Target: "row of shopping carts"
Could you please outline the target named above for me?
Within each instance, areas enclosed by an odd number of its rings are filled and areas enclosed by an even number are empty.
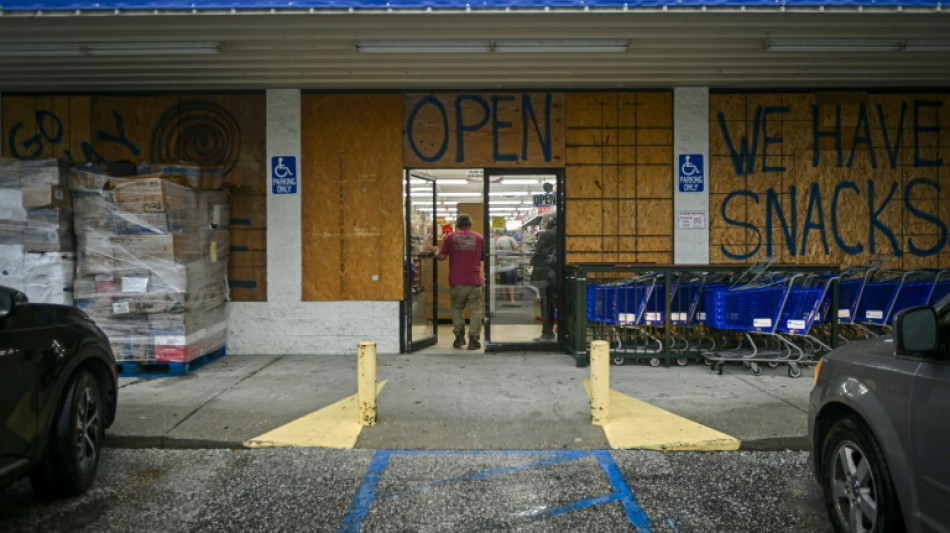
[[[613,363],[622,364],[627,360],[647,361],[654,366],[661,365],[661,354],[672,353],[677,364],[684,365],[696,354],[714,370],[722,371],[724,363],[741,363],[758,375],[763,364],[773,367],[787,364],[789,377],[800,377],[802,369],[836,344],[845,343],[889,332],[897,312],[908,307],[931,304],[950,293],[950,270],[886,271],[876,262],[850,268],[840,273],[792,272],[774,268],[772,261],[761,261],[738,273],[706,272],[645,272],[616,279],[600,279],[587,285],[586,316],[590,338],[610,341]],[[834,282],[838,284],[838,307],[832,312]]]

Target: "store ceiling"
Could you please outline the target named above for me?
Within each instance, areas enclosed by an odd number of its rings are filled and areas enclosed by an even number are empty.
[[[544,183],[556,184],[556,176],[543,174],[533,175],[496,175],[492,174],[489,189],[489,215],[500,216],[513,220],[532,212],[534,207],[533,196],[544,193]],[[437,195],[437,213],[450,221],[454,220],[459,202],[481,204],[484,198],[484,178],[481,169],[427,169],[410,171],[412,175],[433,180]],[[431,203],[431,185],[427,185],[425,181],[415,179],[410,181],[410,189],[415,205],[426,210]]]
[[[615,10],[589,9],[502,11],[367,12],[286,10],[271,12],[107,12],[25,13],[0,11],[0,66],[0,92],[58,92],[248,90],[288,88],[323,91],[565,89],[639,89],[696,86],[733,89],[832,88],[950,88],[950,15],[937,5],[928,8],[787,6],[778,2],[774,8],[698,7]],[[358,51],[357,42],[365,40],[556,40],[565,39],[619,39],[630,44],[624,53],[590,52],[367,53]],[[69,57],[46,57],[40,49],[52,45],[159,43],[165,41],[213,43],[220,52],[208,55],[99,55],[89,51]],[[831,46],[815,51],[784,52],[766,51],[768,40],[794,40],[871,40],[884,48],[841,51],[849,47]]]

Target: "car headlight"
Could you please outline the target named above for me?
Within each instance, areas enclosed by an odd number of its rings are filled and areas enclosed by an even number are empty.
[[[814,384],[816,387],[819,379],[819,376],[825,360],[822,356],[818,361],[815,368],[814,375]]]

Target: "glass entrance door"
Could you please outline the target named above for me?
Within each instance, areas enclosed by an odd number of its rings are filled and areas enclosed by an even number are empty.
[[[557,315],[560,307],[563,264],[563,236],[561,216],[563,172],[559,169],[532,170],[528,169],[486,169],[485,174],[485,233],[487,237],[486,284],[486,351],[518,350],[553,350],[558,346]]]
[[[436,255],[433,249],[436,243],[435,209],[436,203],[436,186],[434,180],[406,172],[405,191],[406,248],[404,257],[405,271],[405,293],[403,305],[403,336],[404,351],[411,352],[437,343],[438,337],[437,303],[438,299],[437,266]]]

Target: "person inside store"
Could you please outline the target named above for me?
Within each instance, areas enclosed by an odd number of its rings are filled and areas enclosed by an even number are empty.
[[[494,249],[498,259],[499,285],[501,289],[501,294],[506,300],[503,305],[510,307],[518,307],[515,296],[515,286],[517,282],[518,250],[518,243],[513,237],[507,234],[507,230],[502,228],[495,231],[496,237],[494,240]]]
[[[457,229],[443,238],[441,248],[436,248],[437,258],[440,262],[449,259],[449,280],[454,338],[453,347],[461,349],[466,345],[464,310],[468,307],[470,318],[467,350],[476,350],[481,348],[480,339],[484,310],[482,266],[484,239],[482,235],[472,229],[472,218],[466,214],[459,214],[456,223]]]
[[[541,336],[534,341],[544,342],[557,340],[554,334],[554,316],[556,300],[557,276],[557,254],[556,215],[550,214],[544,217],[542,221],[543,231],[539,234],[534,253],[531,260],[532,269],[531,282],[539,290],[540,304],[542,316],[542,329]]]

